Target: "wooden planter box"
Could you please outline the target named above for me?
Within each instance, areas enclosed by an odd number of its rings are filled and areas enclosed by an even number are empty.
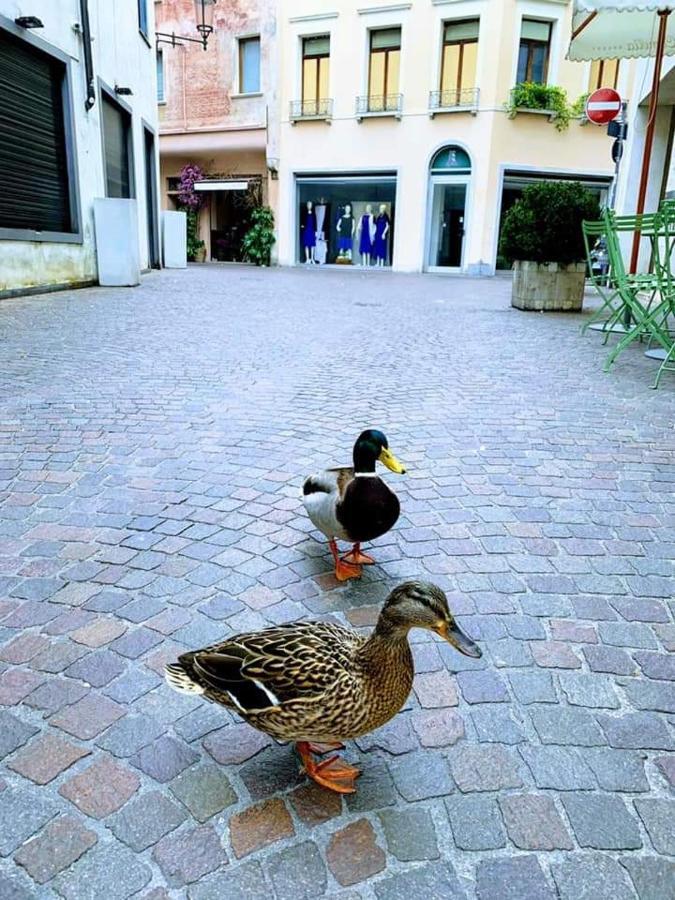
[[[586,263],[579,263],[563,266],[556,263],[541,264],[529,261],[515,261],[514,266],[514,274],[512,290],[512,307],[523,310],[546,311],[571,311],[578,312],[582,310],[586,272]]]

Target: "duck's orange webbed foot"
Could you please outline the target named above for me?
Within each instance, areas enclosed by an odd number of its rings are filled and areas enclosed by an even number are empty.
[[[307,742],[297,742],[297,748],[303,764],[303,769],[307,776],[323,787],[338,793],[348,794],[356,791],[355,779],[361,774],[359,769],[347,763],[337,755],[332,756],[318,763],[314,760],[310,747],[317,746]]]
[[[375,564],[374,558],[362,552],[360,548],[360,543],[355,543],[351,551],[342,558],[343,561],[353,565],[371,565]]]
[[[340,558],[336,542],[333,538],[329,543],[330,548],[333,556],[335,567],[335,576],[338,581],[345,581],[354,578],[360,578],[362,573],[361,566],[353,564]]]

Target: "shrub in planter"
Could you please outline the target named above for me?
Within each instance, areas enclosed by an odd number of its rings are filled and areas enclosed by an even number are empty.
[[[522,195],[505,216],[500,241],[500,253],[514,262],[514,278],[511,305],[521,309],[552,310],[580,310],[582,306],[585,277],[585,249],[581,225],[583,219],[598,220],[600,213],[597,199],[578,182],[542,182],[525,189]]]
[[[252,225],[243,238],[242,247],[242,254],[244,259],[252,262],[259,266],[269,266],[271,250],[275,242],[274,227],[274,216],[270,207],[262,206],[254,209],[251,214]]]

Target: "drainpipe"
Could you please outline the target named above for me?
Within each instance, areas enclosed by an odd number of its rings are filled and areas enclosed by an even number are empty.
[[[96,99],[96,94],[94,80],[93,58],[91,44],[91,33],[88,6],[88,0],[80,0],[81,27],[86,81],[86,91],[85,110],[88,112],[95,105]]]

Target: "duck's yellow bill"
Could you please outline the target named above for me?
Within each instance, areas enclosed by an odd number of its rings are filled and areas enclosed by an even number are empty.
[[[405,474],[406,470],[405,468],[398,460],[387,448],[383,448],[379,456],[379,461],[385,465],[389,469],[393,472],[399,474]]]

